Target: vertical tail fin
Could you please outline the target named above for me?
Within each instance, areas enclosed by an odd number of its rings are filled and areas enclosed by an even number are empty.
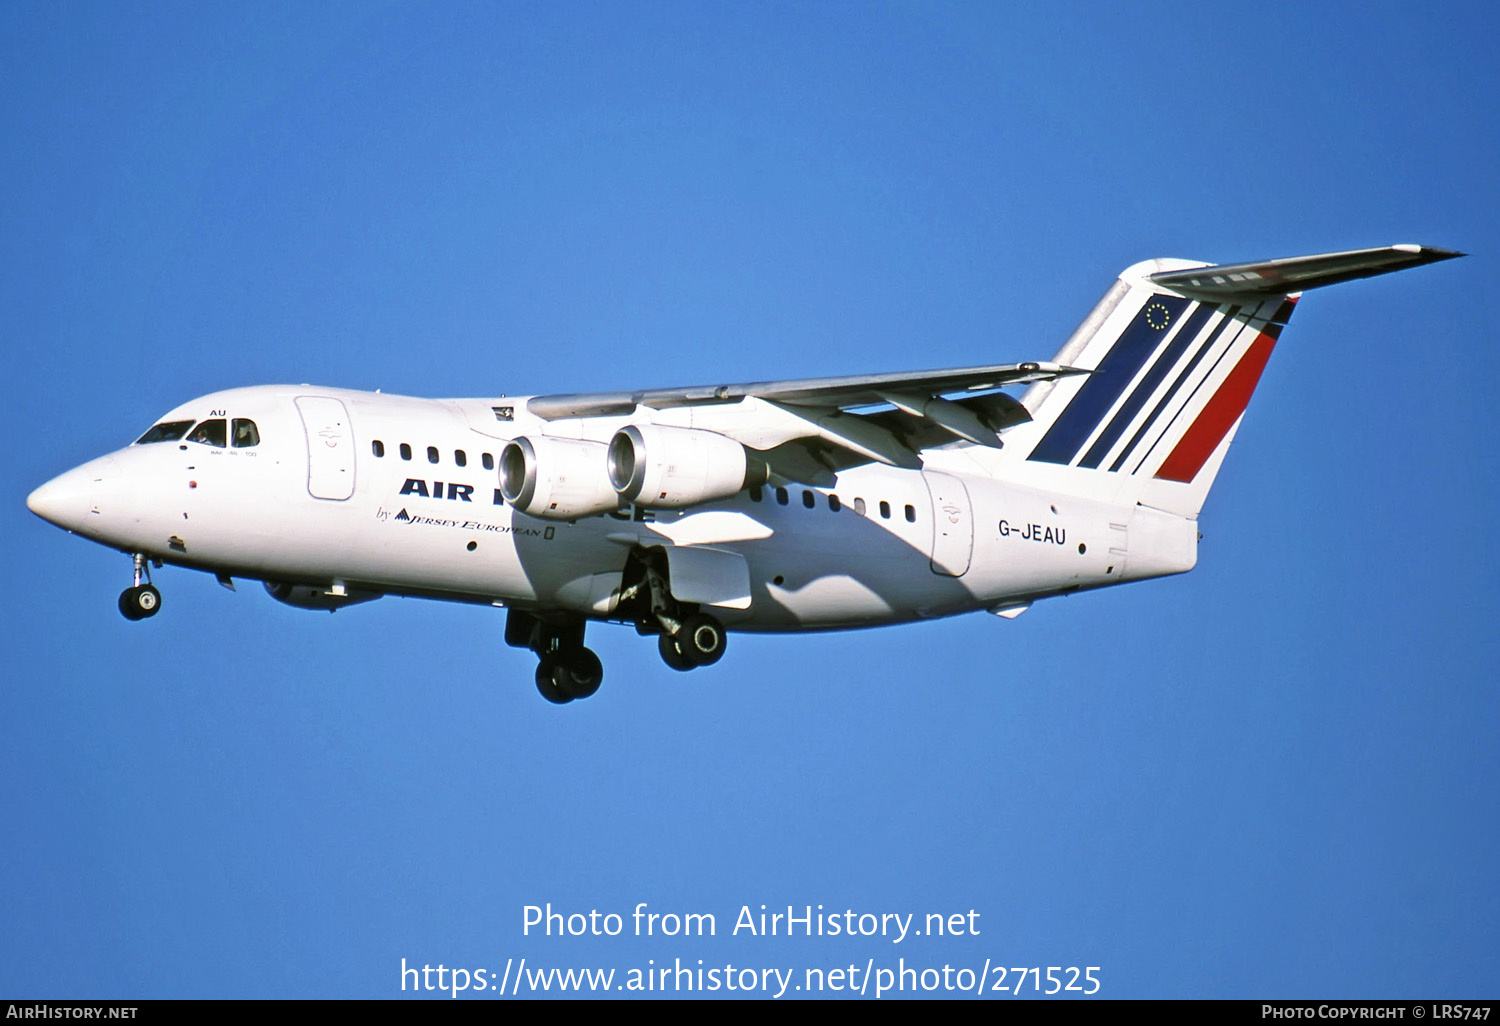
[[[1149,505],[1190,519],[1198,514],[1270,355],[1303,290],[1445,259],[1462,254],[1410,245],[1247,264],[1214,266],[1178,260],[1150,260],[1128,268],[1054,360],[1092,373],[1033,386],[1022,400],[1033,415],[1028,463],[1075,469],[1085,491],[1114,502]]]

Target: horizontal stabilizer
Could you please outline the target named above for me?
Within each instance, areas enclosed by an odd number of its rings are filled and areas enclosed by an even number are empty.
[[[1465,255],[1455,251],[1405,244],[1387,247],[1228,265],[1213,265],[1185,270],[1166,271],[1149,275],[1148,280],[1154,284],[1177,292],[1210,298],[1243,299],[1281,295],[1428,264]]]

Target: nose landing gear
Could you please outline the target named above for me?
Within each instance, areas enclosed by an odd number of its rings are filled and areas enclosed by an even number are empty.
[[[137,553],[132,555],[134,560],[133,585],[122,592],[118,601],[120,612],[129,620],[136,621],[151,617],[159,611],[162,599],[160,593],[151,583],[146,558],[143,554]],[[143,576],[147,583],[142,584]]]

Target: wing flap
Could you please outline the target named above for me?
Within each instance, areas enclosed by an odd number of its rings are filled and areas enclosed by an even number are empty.
[[[956,437],[981,445],[996,448],[1001,447],[997,432],[989,428],[972,410],[939,396],[928,397],[917,394],[882,392],[881,397],[897,409],[912,416],[929,420]]]
[[[782,403],[771,402],[774,406],[806,423],[808,427],[807,435],[870,460],[880,462],[890,466],[918,469],[923,465],[915,452],[903,444],[893,433],[861,417],[836,410],[797,409]]]

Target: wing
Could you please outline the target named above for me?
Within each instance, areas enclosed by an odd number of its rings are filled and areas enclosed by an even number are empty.
[[[1054,364],[1033,362],[942,370],[650,389],[628,392],[584,393],[533,397],[528,403],[528,411],[545,420],[564,418],[630,414],[639,406],[657,409],[736,402],[751,397],[784,404],[831,410],[890,404],[889,394],[931,397],[958,392],[990,391],[1009,385],[1028,384],[1082,372]]]
[[[1002,432],[1033,419],[1027,406],[997,390],[1007,386],[1040,383],[1096,371],[1059,362],[1033,362],[942,370],[532,397],[527,411],[543,420],[627,416],[641,409],[678,412],[658,419],[724,434],[759,452],[776,474],[808,483],[851,465],[873,461],[904,467],[921,467],[920,451],[959,440],[1000,449]],[[1462,254],[1430,247],[1401,245],[1231,265],[1205,265],[1179,261],[1161,261],[1170,267],[1144,276],[1150,287],[1212,302],[1236,302],[1285,294],[1452,258]],[[1113,289],[1074,335],[1085,339],[1108,316],[1119,297]],[[1079,348],[1070,340],[1054,359],[1071,361]]]
[[[1087,372],[1052,363],[1029,362],[942,370],[650,389],[637,391],[539,396],[528,400],[527,411],[544,420],[629,415],[641,407],[663,411],[692,406],[694,423],[725,434],[757,450],[775,475],[806,483],[822,483],[831,472],[871,461],[912,468],[921,467],[920,449],[958,440],[999,448],[999,433],[1031,418],[1020,402],[996,390],[1004,386],[1029,384]],[[763,426],[736,429],[736,411],[753,411],[748,419]],[[856,408],[883,406],[885,410],[871,414],[852,413]],[[968,392],[956,401],[945,396]]]

